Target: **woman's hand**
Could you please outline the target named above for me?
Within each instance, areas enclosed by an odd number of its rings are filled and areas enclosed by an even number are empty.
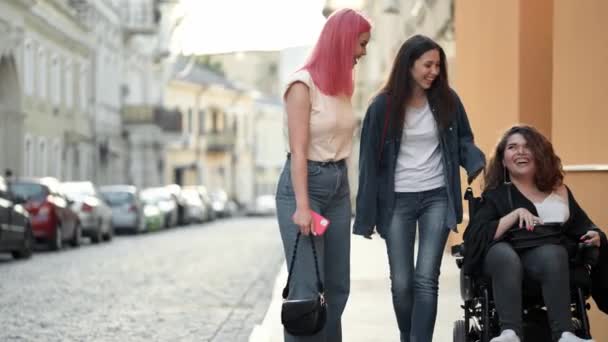
[[[524,228],[529,231],[534,231],[534,226],[538,224],[542,224],[542,220],[538,217],[532,214],[531,212],[524,208],[518,208],[513,212],[517,217],[518,226],[521,228]]]
[[[302,235],[308,236],[312,231],[312,218],[311,214],[310,209],[304,208],[297,208],[295,212],[292,217],[293,222],[297,225]]]
[[[580,240],[584,242],[585,244],[594,246],[599,247],[600,247],[600,236],[598,232],[593,230],[589,230],[587,233],[582,236],[581,236]]]

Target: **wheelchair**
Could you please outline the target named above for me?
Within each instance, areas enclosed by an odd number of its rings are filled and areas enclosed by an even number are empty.
[[[460,290],[463,303],[461,307],[464,312],[463,319],[458,320],[454,323],[453,332],[453,342],[487,342],[500,334],[499,322],[493,299],[491,281],[488,277],[467,275],[462,269],[464,251],[466,247],[464,243],[452,247],[451,251],[460,270]],[[571,308],[573,320],[574,332],[579,338],[591,339],[589,319],[587,312],[590,308],[588,301],[591,290],[591,270],[597,261],[599,252],[597,248],[578,243],[574,251],[569,251]],[[524,276],[522,287],[523,298],[522,302],[523,314],[523,341],[545,342],[552,342],[551,332],[542,296],[540,285]],[[472,189],[467,187],[464,197],[469,203],[469,217],[473,217],[475,210],[480,204],[481,198],[474,197]]]

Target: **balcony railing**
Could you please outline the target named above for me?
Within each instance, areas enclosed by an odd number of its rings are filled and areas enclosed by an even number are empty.
[[[234,148],[236,139],[235,134],[231,132],[220,132],[218,133],[209,133],[205,135],[205,137],[207,144],[207,150],[213,152],[225,152],[230,150]]]
[[[148,105],[128,105],[123,108],[123,122],[126,124],[131,124],[154,123],[155,121],[155,107]]]

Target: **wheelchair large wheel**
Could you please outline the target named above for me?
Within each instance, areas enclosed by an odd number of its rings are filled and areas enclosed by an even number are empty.
[[[454,323],[453,334],[453,342],[468,342],[467,335],[467,333],[464,320],[459,320]]]

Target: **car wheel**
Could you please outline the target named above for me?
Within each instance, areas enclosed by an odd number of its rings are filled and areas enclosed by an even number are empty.
[[[82,237],[82,230],[79,223],[78,223],[74,229],[74,235],[70,243],[72,247],[79,247],[81,243]]]
[[[25,232],[23,244],[21,249],[16,251],[12,251],[12,256],[16,259],[26,259],[30,257],[31,257],[33,247],[34,239],[31,227],[28,225]]]
[[[63,233],[61,224],[57,224],[55,230],[55,234],[54,239],[50,241],[50,246],[52,250],[61,250],[63,246]]]
[[[104,240],[107,241],[111,241],[113,239],[114,233],[114,229],[111,223],[108,223],[108,231],[104,237]]]
[[[101,220],[98,222],[97,229],[92,237],[91,235],[91,240],[93,244],[97,244],[98,243],[102,240],[103,236],[102,229],[102,222]]]

